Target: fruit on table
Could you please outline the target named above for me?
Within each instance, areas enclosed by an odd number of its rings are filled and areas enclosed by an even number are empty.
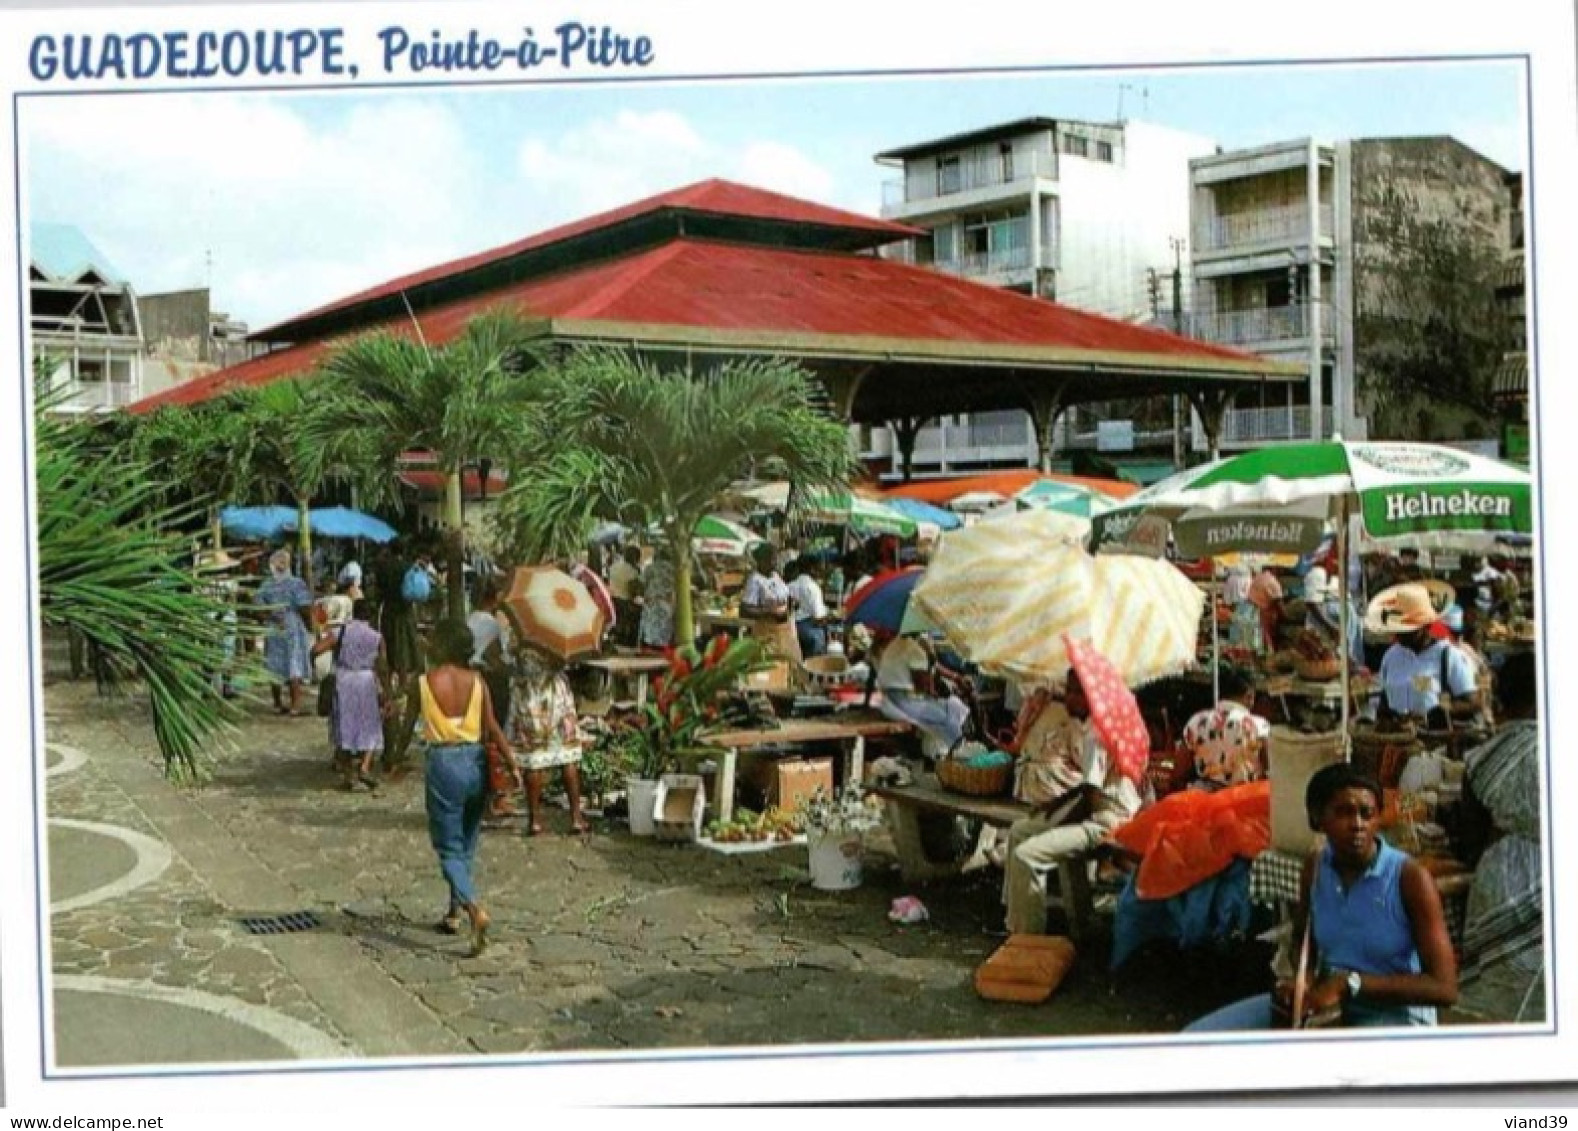
[[[715,819],[707,824],[706,835],[711,839],[721,843],[760,843],[770,841],[785,842],[793,839],[800,832],[797,814],[774,807],[761,814],[741,809],[730,821],[724,822]]]

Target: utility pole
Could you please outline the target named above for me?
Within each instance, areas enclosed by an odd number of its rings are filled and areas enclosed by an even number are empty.
[[[1160,321],[1160,281],[1156,268],[1147,268],[1147,290],[1153,321]]]
[[[1181,238],[1171,237],[1169,241],[1174,253],[1175,260],[1172,278],[1173,320],[1173,331],[1181,336],[1185,333],[1183,322],[1181,255],[1185,243]],[[1184,448],[1182,398],[1177,394],[1173,394],[1172,401],[1173,442],[1173,462],[1175,469],[1181,470],[1184,465]]]

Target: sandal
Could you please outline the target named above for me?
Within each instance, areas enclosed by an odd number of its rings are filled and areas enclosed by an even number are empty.
[[[439,933],[450,935],[458,935],[462,929],[463,923],[462,915],[458,912],[452,912],[444,915],[435,928]]]
[[[485,951],[487,944],[487,932],[492,920],[487,912],[477,907],[471,914],[472,930],[470,957],[478,957]]]

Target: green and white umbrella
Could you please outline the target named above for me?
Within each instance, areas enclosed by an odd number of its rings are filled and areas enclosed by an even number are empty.
[[[1031,483],[1013,496],[1020,509],[1043,509],[1084,518],[1089,518],[1116,505],[1118,500],[1086,486],[1049,479],[1040,479]]]
[[[693,529],[692,546],[695,553],[734,557],[746,557],[754,546],[765,541],[761,537],[737,523],[716,515],[709,515],[702,518]]]
[[[1183,557],[1210,556],[1236,550],[1306,552],[1318,544],[1328,520],[1359,516],[1364,533],[1374,540],[1447,533],[1471,534],[1532,532],[1531,476],[1525,470],[1491,459],[1436,444],[1331,441],[1264,448],[1187,470],[1154,485],[1093,519],[1096,546],[1152,551],[1163,528],[1170,533]]]
[[[1336,527],[1340,559],[1346,564],[1350,516],[1357,519],[1362,534],[1379,540],[1434,534],[1530,533],[1533,527],[1530,473],[1498,461],[1439,445],[1399,442],[1350,442],[1335,440],[1264,448],[1187,470],[1158,483],[1093,519],[1093,544],[1097,549],[1162,554],[1170,536],[1182,557],[1210,557],[1236,551],[1308,552],[1318,545],[1329,524]],[[1343,594],[1341,636],[1346,642],[1349,602]],[[1344,688],[1348,678],[1348,648],[1341,647]],[[1343,723],[1346,732],[1348,697],[1343,695]],[[1345,587],[1346,565],[1338,574]]]
[[[882,502],[860,496],[848,491],[796,492],[792,507],[793,515],[802,521],[848,527],[857,534],[864,536],[891,534],[903,538],[914,538],[920,531],[916,520],[893,509]],[[789,483],[778,481],[739,492],[741,497],[769,510],[784,511],[790,509]]]

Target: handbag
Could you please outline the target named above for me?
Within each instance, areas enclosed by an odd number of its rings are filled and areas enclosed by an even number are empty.
[[[327,718],[333,713],[336,696],[336,677],[335,673],[347,625],[341,626],[331,657],[330,672],[318,682],[316,712],[318,717]]]
[[[1312,873],[1311,886],[1306,892],[1307,913],[1293,986],[1290,1007],[1284,1006],[1275,993],[1272,997],[1272,1027],[1276,1029],[1303,1029],[1341,1027],[1343,1020],[1341,1002],[1304,1017],[1304,1004],[1312,974],[1310,963],[1312,947],[1313,903],[1313,890],[1314,878]]]

